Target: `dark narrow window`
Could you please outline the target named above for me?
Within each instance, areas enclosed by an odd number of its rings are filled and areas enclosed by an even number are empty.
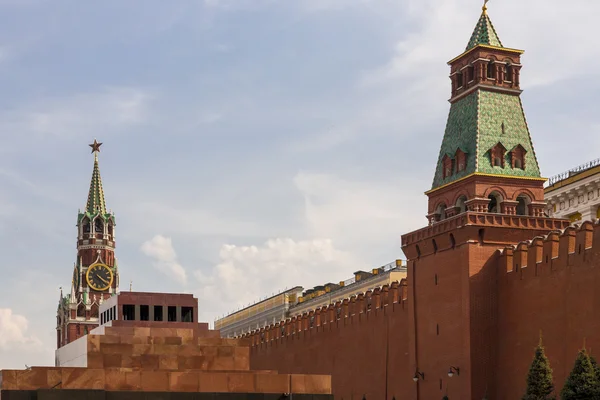
[[[140,320],[143,321],[148,321],[149,319],[149,306],[147,305],[141,305],[140,308]]]
[[[416,245],[417,258],[420,258],[421,257],[421,253],[419,245]]]
[[[462,72],[458,72],[457,75],[457,88],[461,88],[463,85],[463,76]]]
[[[505,69],[505,75],[504,80],[508,82],[512,82],[513,69],[511,65],[510,64],[506,64]]]
[[[436,330],[438,336],[439,334],[439,324],[436,324]]]
[[[495,75],[495,70],[496,68],[495,63],[491,62],[490,61],[487,65],[487,78],[492,79],[494,79],[496,74]]]
[[[168,321],[171,322],[176,322],[176,306],[168,306],[168,311],[167,309],[168,317]]]
[[[432,243],[434,251],[434,253],[437,253],[438,249],[437,243],[436,243],[435,239],[432,239]]]
[[[135,320],[135,306],[133,305],[123,305],[123,320]]]
[[[154,308],[154,321],[163,321],[163,306],[159,305],[155,305]]]
[[[438,285],[438,276],[436,273],[434,278],[435,282],[435,285]]]
[[[484,241],[485,229],[481,228],[483,229],[479,229],[478,235],[479,237],[479,244],[482,245],[484,244]]]
[[[194,322],[193,319],[193,307],[182,307],[182,321],[185,322]]]
[[[450,240],[451,248],[454,249],[456,244],[456,242],[453,234],[450,234],[449,236]]]
[[[581,254],[582,246],[583,245],[579,244],[578,249],[578,254]]]

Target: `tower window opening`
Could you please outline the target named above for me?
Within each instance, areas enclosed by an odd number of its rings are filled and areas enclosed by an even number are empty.
[[[495,79],[496,77],[496,66],[494,62],[489,62],[487,65],[487,78],[490,79]]]
[[[529,199],[525,196],[521,195],[517,197],[517,199],[518,203],[516,209],[516,214],[519,215],[523,216],[528,215],[528,207]]]
[[[466,211],[466,203],[467,199],[466,196],[460,196],[455,205],[458,210],[458,214],[463,213]]]
[[[522,163],[521,159],[516,159],[514,163],[516,169],[517,168],[522,169]]]
[[[467,80],[468,82],[472,82],[474,79],[474,66],[469,66],[467,69]]]
[[[491,213],[500,213],[501,211],[501,203],[502,199],[498,193],[494,192],[487,197],[490,201],[488,204],[488,212]]]
[[[504,75],[505,73],[504,80],[507,82],[512,82],[513,80],[513,68],[510,64],[506,64],[504,68]]]
[[[459,88],[463,87],[463,74],[460,70],[459,73],[458,71],[456,77],[457,84],[457,88]]]
[[[104,232],[104,225],[101,219],[99,218],[97,218],[94,223],[94,227],[96,235],[97,234],[103,234]]]

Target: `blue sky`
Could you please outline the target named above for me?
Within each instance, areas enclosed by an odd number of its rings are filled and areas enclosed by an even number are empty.
[[[426,192],[430,187],[449,106],[450,84],[446,62],[463,51],[480,13],[481,2],[474,0],[217,0],[164,2],[160,0],[84,2],[73,0],[0,0],[0,234],[2,290],[0,294],[0,368],[53,364],[55,313],[60,286],[68,287],[75,258],[76,213],[85,203],[94,160],[87,146],[95,137],[103,143],[100,164],[107,204],[117,214],[117,253],[123,290],[133,281],[134,290],[194,293],[199,298],[202,318],[208,320],[282,289],[348,279],[356,269],[377,267],[402,257],[400,235],[426,225]],[[489,13],[505,46],[523,48],[522,96],[542,173],[547,177],[598,157],[600,125],[597,117],[600,47],[587,44],[595,34],[600,5],[588,0],[571,0],[568,5],[557,0],[491,0]]]

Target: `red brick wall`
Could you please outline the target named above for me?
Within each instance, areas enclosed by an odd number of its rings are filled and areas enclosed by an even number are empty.
[[[525,380],[541,330],[548,358],[554,371],[554,382],[558,393],[573,366],[577,352],[585,343],[588,350],[600,359],[600,251],[600,225],[587,222],[578,230],[569,227],[563,234],[554,233],[544,240],[539,239],[530,244],[521,244],[516,250],[508,249],[499,259],[498,267],[499,295],[500,299],[498,311],[498,363],[496,369],[502,385],[498,385],[497,399],[511,399],[520,398],[525,390]]]
[[[376,305],[377,300],[372,295],[372,310],[360,312],[362,302],[367,303],[368,294],[363,299],[355,298],[355,303],[349,302],[332,307],[321,313],[311,329],[309,318],[296,319],[285,325],[285,329],[291,333],[293,327],[302,327],[299,332],[282,338],[280,334],[280,326],[251,336],[253,340],[251,351],[251,369],[273,369],[283,373],[331,374],[335,399],[361,400],[365,395],[367,400],[378,400],[385,399],[387,381],[388,399],[409,399],[414,388],[413,375],[408,369],[408,315],[405,301],[387,303],[382,297],[379,309]],[[336,307],[340,307],[344,310],[340,319],[336,321]],[[265,333],[264,342],[260,343],[261,333]],[[344,319],[345,312],[351,315]],[[334,322],[318,324],[329,320]]]
[[[561,232],[555,228],[568,226],[568,221],[543,218],[466,215],[462,223],[448,221],[403,237],[404,250],[409,260],[405,300],[395,303],[390,295],[386,301],[383,292],[376,291],[286,322],[283,327],[287,333],[282,339],[279,324],[249,335],[252,339],[251,368],[275,369],[284,372],[332,374],[335,399],[385,399],[386,355],[388,324],[390,333],[388,367],[388,399],[437,399],[447,393],[451,399],[481,399],[486,393],[489,400],[512,400],[521,398],[525,390],[527,374],[541,330],[554,375],[557,394],[572,367],[578,350],[584,345],[600,359],[600,247],[600,223],[585,223],[578,229],[570,227]],[[449,378],[447,373],[450,366],[460,367],[460,375]],[[337,308],[353,316],[334,321]],[[417,367],[426,377],[415,384],[412,380]],[[374,308],[363,313],[369,297]],[[315,316],[315,327],[310,328],[311,316]],[[393,304],[379,309],[379,302]],[[322,326],[320,320],[333,322]]]

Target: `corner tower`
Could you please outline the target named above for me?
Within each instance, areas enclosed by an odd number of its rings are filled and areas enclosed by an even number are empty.
[[[503,47],[485,6],[465,52],[450,62],[452,87],[450,112],[429,197],[429,226],[402,236],[402,249],[407,259],[407,290],[409,321],[409,366],[414,383],[412,399],[440,399],[445,392],[452,399],[503,398],[496,395],[503,384],[503,374],[498,369],[498,350],[505,339],[499,333],[499,304],[503,304],[498,288],[499,280],[506,279],[507,267],[500,264],[500,254],[505,248],[568,227],[569,220],[548,218],[544,216],[543,184],[520,99],[521,51]],[[534,261],[518,261],[518,273],[539,274],[540,270]]]
[[[77,219],[77,255],[73,270],[71,289],[69,294],[65,295],[61,292],[57,315],[57,349],[88,333],[92,329],[98,326],[99,319],[98,314],[99,306],[105,300],[118,292],[119,284],[119,275],[116,258],[114,254],[115,246],[115,229],[116,225],[114,213],[107,210],[99,167],[98,154],[102,144],[95,141],[90,146],[94,155],[94,163],[87,201],[85,209],[79,211]]]
[[[495,29],[485,6],[464,52],[449,62],[451,85],[450,111],[441,147],[431,190],[426,193],[429,197],[428,218],[431,224],[466,211],[519,215],[544,216],[543,184],[545,180],[541,176],[520,97],[521,50],[504,47]]]

